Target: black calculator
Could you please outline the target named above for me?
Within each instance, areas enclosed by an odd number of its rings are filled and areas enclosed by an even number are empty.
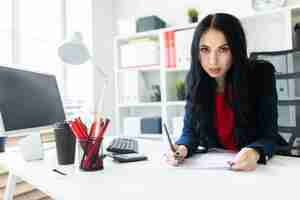
[[[147,160],[148,159],[147,156],[144,155],[140,153],[130,153],[126,154],[115,154],[112,156],[114,160],[120,162],[120,163],[131,162]]]

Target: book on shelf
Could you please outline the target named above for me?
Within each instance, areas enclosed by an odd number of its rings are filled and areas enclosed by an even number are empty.
[[[124,104],[125,103],[138,103],[138,95],[139,97],[138,90],[138,72],[136,71],[129,71],[127,72],[125,74],[125,72],[120,75],[119,89],[120,88],[121,88],[120,97],[120,103]]]
[[[125,71],[120,74],[119,79],[120,96],[119,103],[122,104],[137,104],[143,102],[149,102],[150,100],[149,91],[148,87],[147,82],[143,76],[137,71]]]
[[[186,69],[190,67],[191,59],[191,48],[194,30],[195,29],[186,29],[182,30],[179,30],[175,32],[175,42],[176,60],[176,68]]]
[[[168,45],[169,40],[169,36],[168,32],[164,32],[164,45],[165,49],[164,47],[165,51],[165,66],[168,67],[170,62],[169,51],[169,47],[168,49],[169,43]]]
[[[190,28],[192,29],[188,29],[173,31],[168,31],[164,33],[165,47],[166,67],[169,68],[189,68],[190,66],[191,58],[190,51],[193,37],[194,29],[195,28]]]
[[[169,68],[175,68],[176,66],[176,57],[175,40],[175,31],[168,31],[164,33],[165,37],[165,49],[166,63],[166,67]]]

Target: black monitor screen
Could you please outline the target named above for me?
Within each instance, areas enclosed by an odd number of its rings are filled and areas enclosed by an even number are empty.
[[[17,130],[21,129],[34,128],[42,126],[52,125],[56,122],[65,120],[65,116],[63,107],[57,84],[55,76],[47,74],[43,74],[0,66],[0,111],[2,115],[5,131]]]

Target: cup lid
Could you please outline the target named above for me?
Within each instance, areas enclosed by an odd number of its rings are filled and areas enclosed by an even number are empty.
[[[62,121],[64,122],[59,122],[55,123],[55,126],[53,126],[57,129],[64,128],[69,128],[68,122],[66,121]]]

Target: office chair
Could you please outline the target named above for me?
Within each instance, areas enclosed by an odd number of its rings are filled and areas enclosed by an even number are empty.
[[[276,71],[275,73],[277,93],[278,95],[278,124],[279,134],[283,136],[288,143],[288,148],[283,151],[279,151],[278,154],[292,156],[300,157],[300,49],[293,49],[291,50],[280,51],[266,52],[254,52],[250,54],[250,59],[255,59],[264,60],[268,61],[274,65]]]

